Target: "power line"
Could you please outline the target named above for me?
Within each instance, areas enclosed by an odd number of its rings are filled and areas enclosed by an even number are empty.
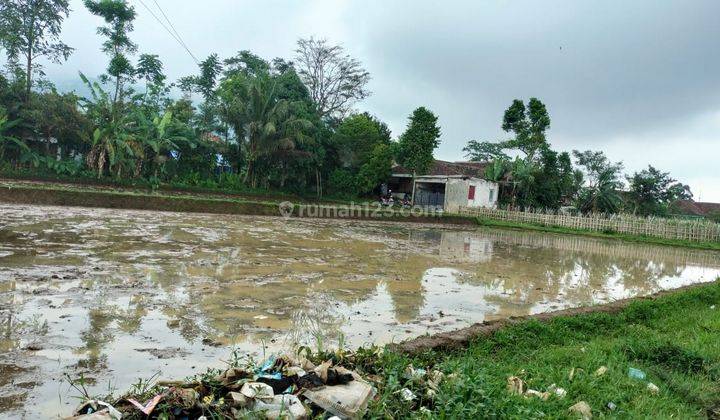
[[[189,49],[181,36],[174,26],[173,24],[160,5],[157,0],[153,0],[154,3],[173,31],[185,49],[189,51]],[[193,56],[193,57],[197,63],[197,59]]]
[[[199,64],[199,61],[184,43],[164,24],[151,9],[147,6],[143,0],[138,0],[153,17],[171,36],[174,39],[182,46],[197,64]]]

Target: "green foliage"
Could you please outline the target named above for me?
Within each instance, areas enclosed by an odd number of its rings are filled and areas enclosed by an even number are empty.
[[[26,102],[30,100],[33,74],[37,73],[42,75],[41,66],[37,64],[36,60],[43,57],[51,62],[59,63],[67,59],[73,49],[60,40],[63,20],[69,15],[69,0],[3,0],[0,10],[0,45],[6,49],[8,61],[15,66],[21,59],[25,67],[24,78]]]
[[[523,153],[528,161],[536,158],[538,151],[548,146],[545,133],[550,127],[550,118],[545,106],[541,101],[535,98],[530,98],[527,108],[521,100],[514,100],[510,107],[505,111],[502,127],[504,131],[514,134],[514,137],[503,144],[505,149],[516,149]]]
[[[637,172],[627,178],[629,185],[628,203],[633,213],[646,216],[651,215],[667,215],[670,204],[677,200],[687,200],[692,198],[692,194],[689,187],[677,182],[666,172],[661,172],[652,166],[648,166],[648,169]]]
[[[259,176],[264,175],[257,165],[258,161],[277,155],[291,154],[307,138],[306,133],[313,128],[311,123],[294,112],[301,105],[280,96],[279,82],[277,76],[268,72],[268,67],[259,63],[256,57],[241,53],[239,57],[228,61],[229,69],[219,88],[220,114],[222,121],[231,127],[236,136],[236,144],[243,153],[246,162],[245,182],[253,187],[258,186]]]
[[[463,149],[470,161],[483,162],[498,160],[506,160],[510,157],[503,151],[506,147],[506,143],[483,142],[479,142],[475,140],[470,140],[467,145]]]
[[[420,107],[415,110],[410,117],[406,131],[400,136],[399,143],[400,162],[404,166],[415,174],[422,174],[428,171],[434,162],[433,153],[439,144],[440,128],[437,124],[438,119],[431,111],[424,107]]]
[[[331,192],[341,195],[349,196],[350,195],[354,195],[357,190],[357,179],[349,170],[337,168],[330,175],[328,182]]]
[[[20,123],[20,120],[9,121],[7,116],[4,111],[0,107],[0,160],[2,160],[8,152],[13,153],[16,159],[23,163],[31,161],[35,161],[37,157],[33,151],[21,140],[7,134],[11,129]]]
[[[368,161],[378,145],[388,145],[390,142],[390,135],[386,125],[368,114],[355,114],[344,119],[339,125],[333,136],[332,140],[335,144],[340,160],[340,166],[347,168],[354,172],[358,170],[364,163]]]
[[[621,174],[623,167],[621,162],[613,163],[600,151],[594,152],[589,150],[582,152],[575,150],[573,153],[577,161],[578,165],[582,168],[587,184],[580,190],[580,194],[578,199],[579,207],[584,213],[617,213],[622,207],[623,201],[619,193],[622,187]]]
[[[357,179],[357,185],[360,193],[365,194],[370,193],[382,183],[391,177],[391,171],[393,163],[393,151],[390,145],[381,143],[376,145],[370,156],[360,169]]]
[[[106,38],[102,46],[102,51],[110,56],[110,62],[107,69],[107,75],[103,79],[115,78],[115,89],[113,102],[123,102],[123,83],[132,81],[135,70],[127,56],[137,52],[137,45],[130,40],[129,34],[133,29],[133,22],[136,16],[134,8],[128,4],[126,0],[84,0],[84,5],[92,14],[102,18],[108,24],[97,29],[98,34]]]

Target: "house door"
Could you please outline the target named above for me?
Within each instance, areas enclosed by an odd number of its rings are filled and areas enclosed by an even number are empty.
[[[476,187],[471,185],[472,186],[469,186],[468,196],[468,200],[474,200],[475,197]]]

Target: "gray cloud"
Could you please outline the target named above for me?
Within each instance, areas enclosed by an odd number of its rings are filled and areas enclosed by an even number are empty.
[[[301,36],[317,35],[341,43],[371,71],[373,96],[357,107],[374,113],[389,123],[395,135],[401,134],[411,109],[424,104],[438,113],[443,129],[443,141],[437,156],[447,159],[462,159],[461,149],[468,139],[495,139],[504,136],[499,127],[503,111],[513,99],[535,96],[546,102],[552,116],[551,142],[561,150],[593,148],[606,150],[614,160],[623,160],[632,171],[652,163],[687,182],[706,199],[720,201],[720,173],[714,164],[720,153],[720,48],[716,45],[720,35],[720,3],[714,0],[558,1],[381,1],[301,1],[158,0],[196,56],[203,57],[215,51],[224,57],[246,48],[266,57],[291,56],[295,40]],[[68,85],[80,69],[92,76],[103,71],[106,61],[99,51],[101,41],[94,33],[99,21],[87,13],[79,0],[72,0],[73,13],[66,26],[65,39],[78,50],[64,66],[47,66],[50,76]],[[140,44],[141,51],[161,54],[171,79],[195,72],[194,61],[155,21],[138,0],[131,0],[139,14],[133,38]],[[148,6],[154,7],[152,0],[144,0]]]

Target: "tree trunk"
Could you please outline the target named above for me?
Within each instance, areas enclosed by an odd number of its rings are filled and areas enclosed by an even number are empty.
[[[117,76],[116,78],[115,91],[114,95],[113,104],[117,104],[118,98],[119,98],[120,82],[120,76]]]
[[[32,46],[30,46],[26,57],[27,58],[26,63],[26,88],[25,97],[26,105],[29,104],[31,95],[32,77]]]
[[[244,184],[248,185],[251,178],[252,173],[253,169],[253,160],[249,159],[248,161],[248,165],[246,171],[243,181]]]

